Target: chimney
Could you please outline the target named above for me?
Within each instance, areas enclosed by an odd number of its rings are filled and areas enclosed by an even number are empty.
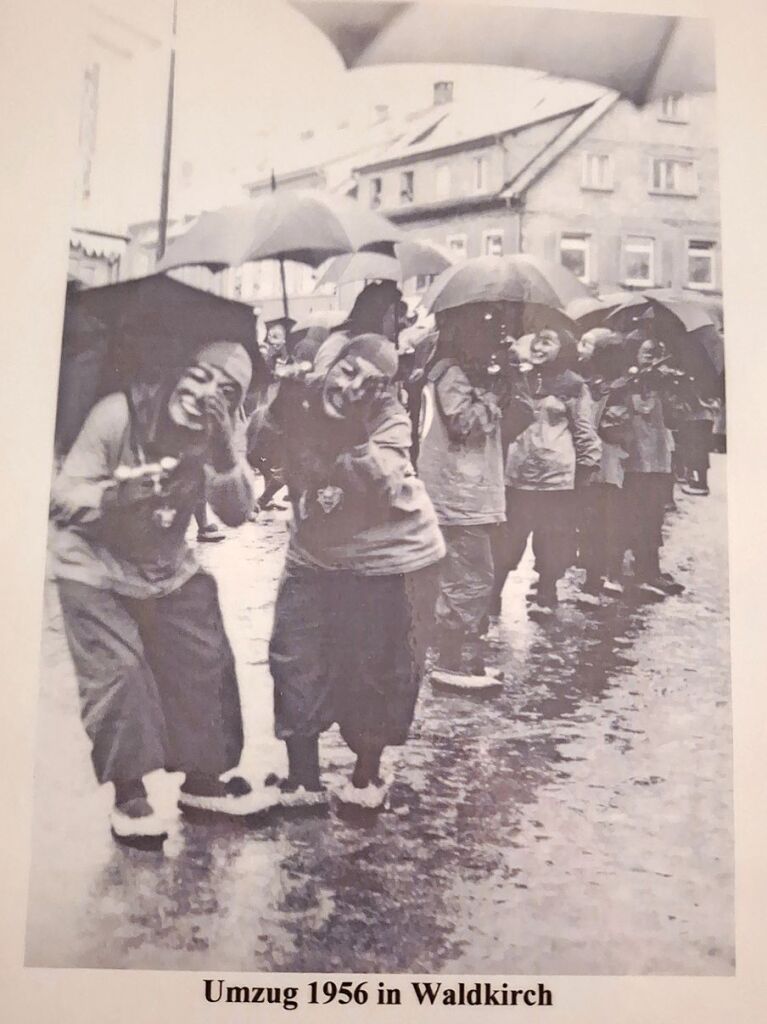
[[[453,87],[454,83],[451,81],[439,81],[434,83],[433,88],[433,105],[438,106],[448,104],[453,101]]]
[[[386,121],[389,117],[389,108],[388,104],[380,103],[375,105],[374,110],[376,123],[380,123]]]

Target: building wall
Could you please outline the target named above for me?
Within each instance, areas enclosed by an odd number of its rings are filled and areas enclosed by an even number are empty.
[[[559,259],[562,234],[588,234],[591,253],[591,283],[604,292],[625,285],[625,246],[628,235],[654,239],[654,285],[658,287],[687,287],[687,245],[689,240],[714,242],[714,278],[711,292],[721,292],[721,266],[718,163],[714,96],[688,97],[689,120],[684,124],[659,121],[657,104],[638,110],[627,101],[620,101],[525,193],[522,227],[522,249],[548,258]],[[652,159],[671,158],[694,161],[697,174],[697,195],[662,195],[652,189]],[[583,187],[584,154],[608,155],[612,163],[612,188],[604,191]]]
[[[360,171],[357,176],[359,182],[358,193],[361,203],[370,206],[371,180],[380,177],[382,187],[379,211],[385,214],[442,199],[498,193],[503,186],[505,170],[505,153],[502,145],[498,142],[476,146],[471,145],[460,151],[439,155],[425,154],[402,160],[394,167]],[[402,173],[413,171],[413,203],[401,202],[400,193]],[[485,186],[479,190],[475,185],[475,161],[478,157],[486,160]],[[441,167],[447,167],[449,174],[449,189],[446,194],[440,195],[437,182],[438,172]]]

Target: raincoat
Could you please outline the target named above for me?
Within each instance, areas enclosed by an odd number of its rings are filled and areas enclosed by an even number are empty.
[[[198,571],[198,563],[184,537],[195,506],[206,499],[223,522],[234,527],[245,521],[255,502],[254,477],[243,455],[231,471],[220,475],[206,461],[204,450],[192,448],[182,451],[162,439],[162,424],[169,395],[167,387],[148,385],[104,397],[90,412],[52,487],[52,525],[49,550],[49,570],[54,579],[72,580],[134,598],[158,596],[177,589]],[[103,499],[118,466],[134,467],[169,455],[179,456],[179,464],[169,481],[168,494],[155,500],[127,507],[103,508]],[[160,508],[169,510],[173,521],[167,526],[159,525],[155,512]],[[238,446],[244,453],[244,436],[238,439]]]
[[[92,759],[98,782],[138,779],[157,769],[218,775],[237,765],[242,751],[242,724],[235,664],[222,619],[215,580],[200,569],[183,539],[195,506],[206,497],[226,524],[239,525],[253,506],[252,472],[241,457],[229,473],[219,474],[207,463],[206,440],[175,441],[165,418],[169,391],[154,385],[108,396],[94,407],[67,457],[52,490],[53,524],[49,565],[57,583],[67,638],[77,674],[83,723],[92,744]],[[170,455],[180,460],[163,495],[122,508],[103,502],[117,466],[134,466]]]
[[[506,486],[520,490],[560,491],[574,489],[576,467],[599,468],[603,448],[594,425],[593,403],[583,379],[569,370],[532,370],[526,374],[526,387],[533,404],[536,419],[510,446],[506,463]]]
[[[497,524],[505,521],[505,510],[501,430],[502,410],[497,398],[490,390],[473,386],[462,368],[454,360],[444,359],[437,362],[428,374],[424,397],[424,428],[418,463],[419,472],[434,505],[440,525],[447,527]]]

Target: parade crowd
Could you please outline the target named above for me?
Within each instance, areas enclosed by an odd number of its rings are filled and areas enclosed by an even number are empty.
[[[91,411],[53,482],[50,554],[97,780],[115,786],[110,828],[118,841],[137,846],[162,844],[168,828],[150,804],[143,778],[157,769],[183,773],[178,803],[183,814],[245,816],[333,807],[372,814],[385,807],[390,781],[381,767],[384,749],[406,743],[424,678],[447,693],[493,693],[503,684],[493,647],[507,577],[517,569],[531,539],[536,580],[528,597],[528,615],[543,628],[557,616],[558,584],[573,565],[580,569],[578,603],[587,615],[615,601],[663,601],[685,589],[662,566],[663,525],[677,483],[691,495],[706,496],[708,459],[721,410],[674,361],[654,318],[639,315],[626,331],[603,325],[580,334],[560,311],[514,304],[473,302],[440,311],[426,330],[416,329],[395,283],[368,283],[343,323],[299,325],[285,317],[266,324],[260,348],[270,379],[254,383],[251,357],[242,345],[222,337],[206,345],[170,382],[136,383],[100,400]],[[256,781],[237,776],[243,741],[238,680],[213,577],[201,568],[186,538],[195,515],[200,543],[224,538],[206,509],[232,528],[280,506],[283,488],[292,513],[290,538],[276,601],[269,653],[276,736],[286,744],[287,773]],[[349,782],[331,796],[323,785],[318,737],[335,723],[356,760]]]

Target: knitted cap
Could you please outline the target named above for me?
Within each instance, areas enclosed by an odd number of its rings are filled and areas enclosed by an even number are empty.
[[[344,333],[337,333],[330,336],[320,347],[315,358],[313,375],[316,380],[325,376],[340,359],[352,357],[363,358],[375,366],[380,372],[381,376],[392,381],[398,369],[398,356],[393,344],[384,336],[370,333],[351,337]]]
[[[252,363],[250,357],[244,347],[240,343],[225,341],[217,341],[205,345],[196,353],[195,362],[217,367],[225,373],[240,386],[242,397],[246,394],[250,385],[252,374]]]

